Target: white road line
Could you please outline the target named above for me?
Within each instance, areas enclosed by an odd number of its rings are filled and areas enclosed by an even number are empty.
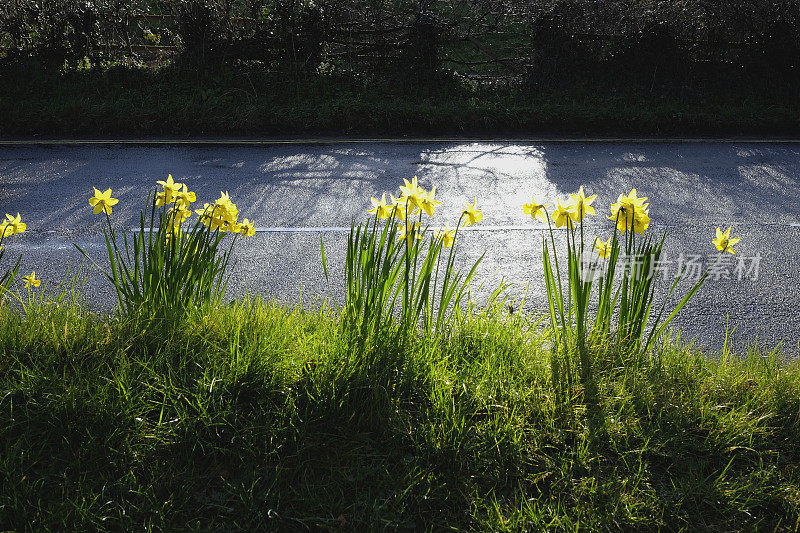
[[[351,231],[351,227],[347,226],[327,227],[322,226],[320,227],[256,227],[255,230],[260,233],[321,233],[325,232],[342,233],[347,233]],[[529,230],[536,231],[543,231],[548,229],[547,227],[527,226],[518,225],[504,226],[485,226],[463,227],[458,231],[475,231],[479,232],[496,231],[525,231]],[[132,232],[136,233],[140,232],[140,228],[131,228]],[[562,228],[554,228],[555,231]]]
[[[273,233],[290,233],[323,232],[350,232],[351,228],[349,227],[257,227],[256,232]],[[463,227],[458,231],[483,231],[534,230],[548,229],[531,226],[520,226],[489,226],[467,227]]]
[[[349,226],[338,226],[336,227],[259,227],[255,228],[257,233],[348,233],[352,230]],[[491,232],[514,231],[532,231],[545,232],[549,231],[547,226],[514,225],[502,226],[494,226],[482,225],[484,226],[466,227],[459,228],[459,232]],[[659,225],[658,228],[672,228],[678,226],[672,225]],[[140,228],[132,228],[129,230],[135,233],[140,232]],[[599,227],[586,225],[585,229],[596,229]],[[554,226],[553,231],[562,231],[567,228],[555,228]],[[435,230],[440,226],[430,226],[429,230]]]
[[[346,233],[351,231],[350,226],[318,226],[314,227],[256,227],[256,232],[263,233],[320,233],[324,232],[341,233]],[[535,225],[481,225],[472,227],[468,226],[460,228],[459,232],[485,232],[508,231],[550,231],[547,226]],[[754,223],[738,224],[739,227],[744,227],[757,226],[762,227],[766,226],[789,227],[795,228],[800,227],[800,222],[792,222],[788,223]],[[660,229],[682,227],[675,224],[653,224],[652,227]],[[588,230],[593,229],[603,229],[599,226],[589,225],[583,227]],[[553,227],[553,231],[562,231],[567,229],[565,227],[559,228]],[[139,228],[131,228],[131,232],[140,232]],[[430,226],[430,229],[436,229],[438,226]]]

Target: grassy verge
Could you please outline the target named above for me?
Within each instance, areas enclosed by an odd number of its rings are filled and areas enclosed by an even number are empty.
[[[392,81],[367,81],[319,75],[291,75],[266,71],[258,65],[219,66],[200,69],[169,63],[158,67],[113,67],[63,71],[37,65],[5,66],[0,74],[0,136],[226,136],[249,135],[278,136],[309,135],[505,135],[547,134],[664,135],[791,135],[800,132],[800,109],[795,91],[767,89],[755,84],[728,85],[726,75],[692,89],[663,87],[616,78],[594,81],[590,78],[544,87],[484,87],[447,78],[431,89]]]
[[[4,308],[0,310],[0,521],[2,529],[134,530],[150,529],[457,528],[484,530],[554,529],[796,530],[800,512],[800,371],[773,354],[707,357],[677,343],[668,343],[635,368],[619,366],[612,352],[595,349],[598,397],[589,398],[576,386],[567,405],[556,405],[549,379],[549,353],[537,323],[503,310],[473,314],[446,337],[418,339],[402,350],[379,340],[362,353],[350,350],[331,313],[294,310],[256,301],[193,313],[172,327],[162,329],[97,317],[72,304],[25,314]],[[592,423],[586,412],[600,413]]]

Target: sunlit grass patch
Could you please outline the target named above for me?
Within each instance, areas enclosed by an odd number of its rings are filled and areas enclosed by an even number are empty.
[[[471,528],[480,530],[551,529],[793,529],[799,515],[800,374],[797,364],[761,350],[715,358],[668,337],[646,363],[637,367],[597,366],[594,374],[604,415],[601,432],[587,422],[585,390],[576,387],[566,410],[550,386],[550,350],[537,319],[509,313],[505,305],[463,316],[447,337],[419,336],[402,347],[378,338],[372,348],[387,356],[372,358],[368,370],[354,365],[352,346],[331,311],[308,312],[254,299],[234,305],[194,309],[170,332],[144,328],[140,316],[125,320],[100,318],[73,306],[49,307],[23,315],[7,308],[0,310],[0,522],[7,528],[70,529],[176,529],[339,527]]]

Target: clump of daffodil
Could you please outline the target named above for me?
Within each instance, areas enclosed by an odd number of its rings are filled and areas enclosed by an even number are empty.
[[[98,214],[102,211],[108,215],[112,215],[112,206],[117,204],[119,200],[112,197],[112,190],[110,188],[103,192],[96,188],[94,188],[94,195],[89,200],[89,204],[94,208],[93,213]]]
[[[523,205],[523,210],[525,214],[530,215],[533,219],[538,220],[542,222],[547,222],[547,213],[546,208],[552,204],[544,204],[538,201],[535,196],[533,196],[531,202]]]
[[[442,245],[445,247],[452,247],[455,241],[456,235],[456,229],[450,229],[446,223],[444,229],[435,233],[436,237],[442,240]]]
[[[464,224],[467,225],[472,226],[482,220],[483,216],[482,212],[476,208],[477,198],[475,198],[472,204],[467,204],[463,210]]]
[[[649,210],[649,204],[646,203],[647,197],[638,197],[635,187],[628,195],[620,194],[616,203],[611,203],[611,214],[607,218],[616,222],[617,229],[622,233],[631,230],[635,232],[642,233],[648,228],[650,223]]]
[[[104,230],[110,270],[96,264],[116,289],[120,311],[125,314],[142,314],[150,318],[168,319],[183,316],[188,310],[205,303],[217,304],[223,296],[225,272],[231,258],[231,248],[222,251],[219,246],[224,237],[223,232],[230,232],[249,237],[255,233],[255,223],[247,219],[240,223],[238,209],[226,191],[213,203],[206,203],[202,209],[192,210],[192,204],[198,199],[187,184],[176,182],[170,174],[166,180],[157,181],[159,188],[149,196],[149,209],[140,214],[139,230],[133,235],[133,246],[129,246],[127,237],[122,236],[122,244],[108,216],[107,226]],[[96,188],[90,202],[96,213],[103,212],[110,216],[112,207],[118,200],[111,197],[112,189],[102,192]],[[201,216],[191,227],[184,227],[194,210]],[[91,259],[83,250],[77,247],[86,258]]]
[[[731,225],[727,230],[723,233],[720,227],[716,227],[716,237],[713,241],[713,243],[719,251],[723,252],[727,251],[735,255],[736,253],[732,246],[736,244],[741,240],[739,237],[730,238]]]
[[[565,205],[558,201],[551,217],[556,227],[566,227],[567,272],[561,271],[552,226],[549,239],[543,239],[543,261],[552,329],[556,345],[561,348],[561,354],[554,354],[552,362],[553,380],[562,401],[568,391],[566,384],[573,377],[563,378],[558,374],[564,369],[579,368],[584,376],[590,376],[592,363],[588,355],[588,343],[593,339],[601,343],[617,340],[622,353],[635,354],[645,351],[656,342],[672,320],[706,280],[713,265],[706,271],[670,312],[661,309],[655,319],[650,315],[657,288],[661,286],[654,277],[660,262],[666,233],[661,239],[643,238],[637,243],[637,233],[644,234],[651,222],[647,197],[639,197],[635,188],[626,194],[620,194],[611,207],[611,213],[607,218],[613,221],[617,229],[606,241],[595,236],[592,251],[597,254],[593,259],[585,257],[583,222],[586,214],[595,214],[593,203],[598,195],[586,196],[582,185]],[[724,232],[718,226],[713,243],[720,252],[718,262],[725,251],[735,254],[734,246],[740,239],[730,237],[731,226]],[[532,202],[523,206],[524,212],[543,221],[547,220],[547,206],[533,198]],[[586,274],[598,272],[598,257],[604,259],[600,277]],[[594,307],[588,304],[593,292],[598,298]],[[627,261],[620,275],[616,273],[622,260]],[[576,351],[580,358],[579,362],[569,360]],[[569,290],[562,290],[562,282],[565,278]],[[676,280],[667,296],[671,295],[677,284]],[[594,317],[588,317],[590,309],[594,309]],[[576,230],[577,222],[581,224],[580,234]]]
[[[424,326],[429,332],[444,327],[448,314],[459,308],[480,259],[467,275],[462,275],[454,268],[458,231],[462,224],[473,225],[481,220],[483,215],[476,207],[477,199],[462,211],[455,230],[446,225],[429,237],[424,217],[433,217],[437,208],[443,204],[437,198],[437,187],[433,186],[427,191],[415,175],[411,180],[405,179],[399,189],[399,196],[389,193],[370,198],[371,206],[365,211],[372,216],[367,226],[353,224],[348,240],[345,274],[346,295],[345,316],[341,324],[364,347],[369,336],[388,329],[396,329],[404,340],[420,323],[420,317],[424,318]],[[394,327],[395,305],[401,306],[399,329]],[[324,243],[321,249],[324,272],[328,276]],[[450,253],[441,253],[447,247]]]
[[[30,275],[23,276],[23,280],[26,288],[35,287],[39,287],[41,284],[41,280],[36,278],[36,274],[33,270]]]

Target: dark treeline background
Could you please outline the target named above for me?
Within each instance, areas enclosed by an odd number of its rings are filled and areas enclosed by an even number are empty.
[[[30,60],[59,66],[66,61],[83,61],[91,65],[130,61],[144,63],[169,59],[201,64],[241,61],[257,62],[266,70],[338,75],[354,78],[389,78],[415,84],[440,83],[444,78],[512,84],[517,86],[558,85],[578,80],[636,84],[645,88],[692,90],[692,85],[705,81],[733,85],[757,79],[780,87],[796,81],[800,56],[800,0],[218,0],[132,1],[110,0],[3,0],[0,6],[0,58],[7,63]]]

